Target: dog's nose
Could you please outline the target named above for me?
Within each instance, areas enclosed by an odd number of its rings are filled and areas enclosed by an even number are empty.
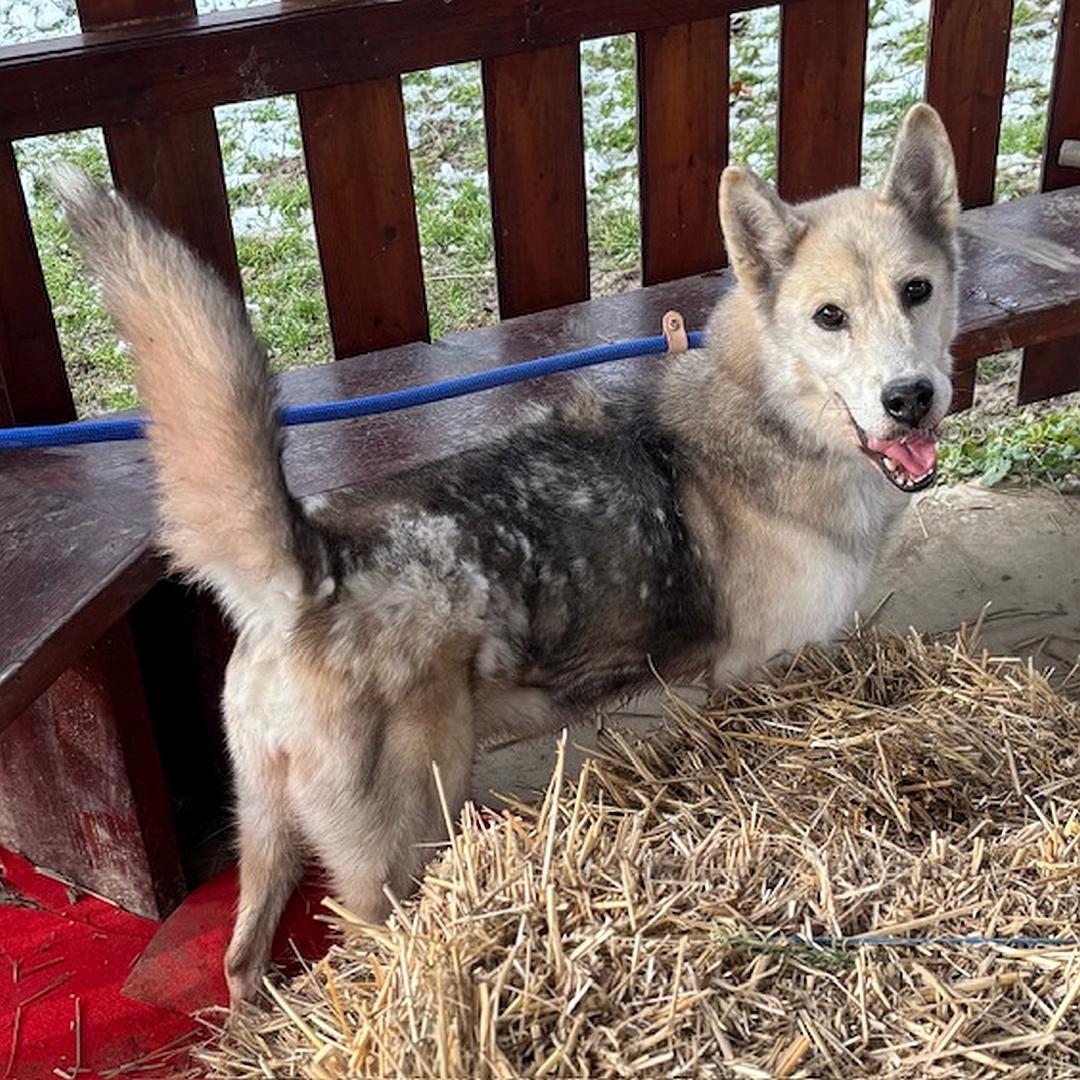
[[[934,395],[934,388],[929,379],[923,376],[894,379],[887,383],[882,390],[881,399],[885,411],[893,418],[903,423],[913,426],[923,419],[930,410]]]

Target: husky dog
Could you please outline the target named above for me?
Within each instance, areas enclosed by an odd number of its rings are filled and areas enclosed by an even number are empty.
[[[910,495],[935,478],[935,429],[951,403],[949,343],[955,331],[958,203],[953,155],[938,114],[921,104],[906,115],[880,190],[847,190],[801,205],[787,205],[752,172],[730,166],[720,178],[719,216],[737,283],[707,325],[707,347],[672,358],[649,391],[593,393],[530,420],[512,434],[374,485],[299,501],[285,488],[274,389],[240,301],[193,254],[136,208],[71,171],[56,180],[70,223],[137,362],[160,484],[161,542],[180,572],[213,589],[239,631],[222,698],[238,801],[241,898],[225,969],[234,1002],[258,991],[276,922],[308,856],[321,860],[340,899],[362,919],[383,919],[392,895],[408,892],[444,825],[433,762],[453,813],[466,798],[475,748],[486,740],[555,730],[653,681],[708,674],[716,685],[749,676],[772,657],[833,634],[849,618]]]

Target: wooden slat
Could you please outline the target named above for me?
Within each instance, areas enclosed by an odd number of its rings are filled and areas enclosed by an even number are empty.
[[[183,237],[200,255],[215,267],[229,285],[239,292],[241,286],[215,120],[211,112],[168,115],[157,120],[108,127],[104,131],[113,177],[118,188],[149,209],[167,228]]]
[[[1053,79],[1043,171],[1043,190],[1052,190],[1080,184],[1080,168],[1067,168],[1058,163],[1058,156],[1063,139],[1080,140],[1080,0],[1063,0],[1060,14],[1059,35]]]
[[[335,354],[340,357],[428,338],[428,321],[400,79],[392,78],[302,93],[297,99]]]
[[[729,80],[729,36],[726,16],[691,24],[643,32],[638,37],[640,164],[643,283],[650,284],[715,268],[725,262],[717,215],[717,188],[719,175],[727,160]]]
[[[403,0],[393,3],[338,0],[333,3],[273,4],[205,16],[182,25],[156,27],[153,32],[123,29],[86,37],[63,38],[0,49],[0,138],[13,138],[199,110],[227,102],[363,81],[465,60],[489,58],[521,50],[576,43],[585,38],[683,24],[758,5],[758,0],[590,0],[546,0],[543,4],[482,0]]]
[[[860,173],[867,6],[864,0],[809,0],[784,7],[782,14],[780,60],[778,191],[785,199],[796,201],[814,197],[860,182]]]
[[[571,45],[485,60],[482,71],[500,313],[505,318],[584,299],[590,294],[585,194],[580,62],[578,46]]]
[[[73,418],[74,409],[42,273],[11,145],[0,141],[0,424],[61,422]]]
[[[993,201],[1001,107],[1004,92],[1013,0],[934,0],[930,25],[926,96],[942,116],[956,155],[959,188],[962,204],[969,207],[988,204]]]
[[[956,159],[958,183],[962,205],[970,207],[985,205],[993,201],[1002,98],[1004,93],[1012,0],[933,0],[929,37],[926,98],[940,113],[950,137]],[[957,367],[954,377],[954,401],[957,408],[967,407],[974,399],[976,368],[973,363]]]
[[[216,125],[210,110],[149,118],[143,121],[106,125],[104,136],[114,180],[119,189],[151,210],[166,227],[182,236],[197,252],[210,262],[233,288],[240,290],[240,277],[236,259]],[[129,23],[136,12],[142,25],[171,22],[194,14],[194,0],[156,0],[144,14],[134,0],[76,0],[80,19],[84,29],[93,30]]]
[[[1063,138],[1080,139],[1080,0],[1064,0],[1060,16],[1059,35],[1043,168],[1043,185],[1045,190],[1055,190],[1080,183],[1080,169],[1063,167],[1057,159]],[[1018,397],[1021,403],[1053,396],[1080,388],[1080,338],[1072,337],[1051,342],[1025,350]]]

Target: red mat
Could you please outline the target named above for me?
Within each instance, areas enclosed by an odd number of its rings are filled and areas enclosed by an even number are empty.
[[[66,886],[38,872],[26,861],[0,848],[0,1079],[9,1080],[67,1077],[101,1080],[128,1075],[146,1078],[202,1076],[186,1049],[207,1038],[207,1030],[191,1013],[226,1002],[222,963],[236,900],[236,872],[228,871],[196,890],[163,924],[134,916],[93,897],[71,894]],[[279,961],[320,955],[326,945],[326,927],[313,919],[323,891],[314,883],[301,889],[289,906],[274,952]]]

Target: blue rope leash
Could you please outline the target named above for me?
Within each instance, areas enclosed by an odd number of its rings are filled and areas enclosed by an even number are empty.
[[[281,423],[288,426],[328,422],[401,410],[592,365],[667,352],[668,345],[665,336],[656,336],[625,342],[608,344],[504,366],[446,380],[359,398],[283,408],[280,414]],[[67,446],[108,441],[124,441],[145,438],[147,421],[138,417],[126,419],[103,419],[62,424],[19,427],[0,430],[0,450]],[[690,348],[698,348],[704,343],[704,333],[698,331],[688,334]]]

